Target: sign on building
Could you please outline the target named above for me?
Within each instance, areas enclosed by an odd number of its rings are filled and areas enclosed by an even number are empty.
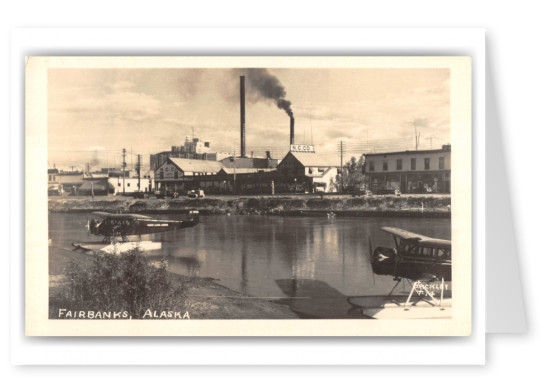
[[[314,146],[312,145],[302,145],[292,144],[291,147],[290,151],[293,152],[298,152],[315,153]]]
[[[164,168],[164,179],[174,179],[175,175],[175,167],[172,165],[165,165]]]

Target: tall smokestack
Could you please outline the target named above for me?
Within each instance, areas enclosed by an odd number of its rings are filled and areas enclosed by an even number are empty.
[[[294,143],[294,117],[290,117],[290,144],[293,145]]]
[[[246,150],[245,139],[245,76],[240,76],[240,120],[241,128],[240,126],[241,144],[241,157],[245,157]]]

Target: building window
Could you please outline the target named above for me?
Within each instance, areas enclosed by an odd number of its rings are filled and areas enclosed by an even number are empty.
[[[444,169],[444,159],[446,158],[442,157],[439,157],[439,168],[440,170]]]
[[[369,171],[374,171],[374,161],[369,161]]]
[[[402,159],[397,159],[397,163],[396,166],[397,170],[402,170]]]
[[[424,166],[425,170],[429,170],[430,168],[430,158],[425,158],[424,161]]]
[[[127,187],[130,187],[130,183],[127,183]]]
[[[383,171],[387,171],[388,169],[388,163],[387,161],[383,161]]]
[[[120,185],[122,184],[118,183],[118,187],[122,186]]]
[[[417,159],[413,158],[411,160],[411,170],[416,170],[416,160]]]

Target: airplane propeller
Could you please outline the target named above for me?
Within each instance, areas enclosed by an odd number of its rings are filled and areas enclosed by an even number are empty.
[[[371,238],[369,235],[368,240],[369,261],[372,259],[373,255],[373,247]],[[371,261],[370,263],[371,269],[372,267],[372,272],[373,286],[375,286],[375,278],[372,266],[372,265]]]

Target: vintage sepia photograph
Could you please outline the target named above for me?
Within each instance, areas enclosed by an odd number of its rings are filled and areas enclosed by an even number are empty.
[[[27,202],[26,279],[27,335],[336,335],[471,335],[471,59],[467,57],[143,57],[29,57],[26,66]]]

